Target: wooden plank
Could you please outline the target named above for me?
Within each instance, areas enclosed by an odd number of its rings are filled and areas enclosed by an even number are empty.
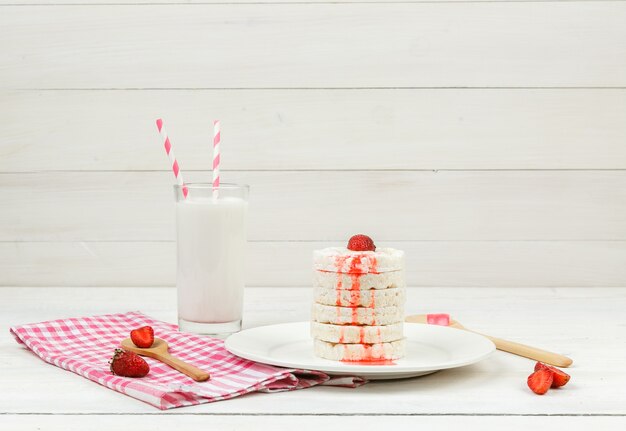
[[[256,0],[252,2],[249,0],[230,0],[226,1],[222,0],[98,0],[97,5],[140,5],[144,4],[149,5],[161,4],[165,5],[180,4],[229,4],[234,5],[256,3],[281,4],[304,4],[329,3],[329,0],[308,0],[304,1],[296,0]],[[42,5],[82,5],[86,6],[93,5],[84,0],[31,0],[20,2],[16,0],[0,0],[0,5],[31,5],[35,6]],[[476,2],[482,0],[402,0],[402,3],[449,2]],[[332,3],[363,3],[382,4],[387,3],[383,0],[333,0]],[[580,0],[531,0],[536,2],[573,1],[582,1]],[[520,1],[518,0],[488,0],[495,2]],[[608,1],[606,0],[583,0],[586,1]],[[614,0],[617,1],[625,1],[623,0]]]
[[[516,287],[549,286],[553,287],[574,286],[626,286],[626,271],[624,264],[626,241],[425,241],[421,242],[400,242],[391,244],[405,251],[407,259],[406,279],[409,285],[418,287],[439,286],[487,286]],[[1,242],[0,247],[0,286],[175,286],[175,244],[171,242],[37,242],[15,243]],[[249,287],[264,286],[307,287],[311,285],[311,256],[312,250],[339,243],[323,242],[249,242],[246,278]]]
[[[211,165],[211,153],[208,147],[211,137],[210,118],[221,118],[224,131],[223,166],[228,169],[547,169],[611,169],[626,168],[624,141],[626,134],[626,90],[431,90],[320,90],[170,91],[8,91],[3,94],[0,114],[7,122],[0,130],[0,171],[11,172],[47,170],[163,170],[168,166],[153,121],[160,116],[164,117],[179,160],[185,170],[205,169]]]
[[[401,87],[515,87],[626,86],[626,25],[626,2],[488,2],[484,3],[348,4],[289,4],[268,6],[260,4],[216,5],[30,6],[4,6],[0,17],[0,40],[4,41],[3,55],[0,61],[0,85],[5,88],[116,88]]]
[[[500,352],[477,364],[416,379],[371,383],[355,390],[343,388],[316,388],[286,393],[249,395],[227,401],[171,411],[170,414],[334,414],[386,414],[549,415],[626,414],[624,391],[626,375],[621,364],[626,353],[623,330],[625,324],[626,288],[563,289],[423,288],[408,290],[407,312],[448,312],[470,328],[569,355],[576,361],[570,371],[572,379],[564,389],[551,391],[544,397],[534,396],[526,386],[526,378],[532,370],[533,361]],[[3,365],[3,389],[0,393],[0,405],[3,412],[13,413],[98,414],[141,414],[160,413],[157,409],[114,392],[78,376],[46,364],[13,341],[8,331],[0,331],[0,359]],[[0,324],[4,329],[15,324],[59,318],[139,309],[156,318],[175,322],[175,289],[101,288],[97,289],[1,288],[0,293]],[[244,323],[247,327],[289,321],[307,320],[310,308],[310,289],[251,288],[246,297]],[[606,368],[612,370],[611,379],[606,379]],[[596,366],[600,357],[604,367]]]
[[[569,431],[586,430],[593,428],[610,429],[622,429],[626,424],[626,417],[561,417],[518,417],[502,416],[498,417],[480,416],[461,417],[453,415],[436,417],[424,416],[419,417],[403,416],[288,416],[262,416],[232,415],[207,417],[203,415],[185,414],[184,411],[173,415],[101,415],[93,414],[82,416],[59,415],[29,416],[7,415],[0,416],[0,426],[13,431],[30,430],[36,429],[46,431],[74,429],[107,430],[114,428],[136,427],[140,429],[154,429],[183,426],[187,430],[205,430],[209,420],[213,429],[257,430],[261,428],[279,431],[290,431],[296,428],[303,431],[313,431],[321,429],[339,429],[346,430],[379,429],[391,427],[398,431],[411,431],[415,429],[416,422],[432,431],[443,431],[451,429],[462,420],[464,429],[468,430],[503,429],[510,431],[525,431],[538,428],[553,429],[565,429]]]
[[[343,241],[355,232],[366,232],[379,241],[410,240],[626,240],[626,171],[396,171],[260,172],[224,172],[223,181],[251,184],[249,239],[254,240],[322,240]],[[0,197],[4,205],[0,215],[0,241],[85,241],[174,240],[175,227],[171,172],[51,172],[22,174],[0,174]],[[186,176],[187,181],[210,180],[210,173],[193,172]]]

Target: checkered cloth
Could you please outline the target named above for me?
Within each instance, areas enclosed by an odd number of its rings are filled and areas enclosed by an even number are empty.
[[[251,392],[269,392],[293,390],[320,385],[355,387],[365,383],[363,379],[352,377],[331,377],[321,372],[280,368],[253,362],[233,355],[226,350],[222,340],[179,332],[176,325],[155,320],[139,312],[124,313],[78,318],[70,318],[11,327],[10,331],[19,343],[23,343],[44,361],[80,375],[109,388],[163,409],[200,404],[233,398]],[[211,373],[210,381],[197,382],[162,363],[147,357],[151,372],[144,378],[129,378],[112,375],[108,362],[122,339],[127,338],[131,330],[147,325],[152,326],[158,337],[167,341],[173,355]]]

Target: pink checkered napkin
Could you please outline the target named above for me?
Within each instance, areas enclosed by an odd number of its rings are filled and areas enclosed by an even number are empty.
[[[71,318],[17,326],[10,329],[17,341],[24,344],[46,362],[73,372],[114,390],[138,399],[164,410],[172,408],[211,402],[233,398],[251,392],[268,392],[294,390],[319,385],[354,387],[364,384],[365,380],[354,377],[331,377],[321,372],[280,368],[257,363],[237,357],[226,350],[222,340],[178,332],[176,325],[155,320],[138,312],[123,313],[79,318]],[[128,337],[131,330],[146,325],[152,326],[156,335],[168,342],[172,354],[210,373],[211,379],[205,382],[196,382],[164,364],[150,358],[145,358],[150,366],[150,372],[145,378],[131,378],[116,376],[111,373],[108,362],[121,340]]]

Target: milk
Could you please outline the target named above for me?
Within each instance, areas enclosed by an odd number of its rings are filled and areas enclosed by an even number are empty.
[[[235,197],[194,197],[194,190],[190,188],[190,194],[187,199],[179,199],[176,204],[177,222],[177,272],[178,314],[181,330],[204,333],[233,332],[240,329],[242,314],[244,283],[244,267],[248,203],[243,199]],[[213,324],[218,330],[202,330],[203,325],[194,324]]]

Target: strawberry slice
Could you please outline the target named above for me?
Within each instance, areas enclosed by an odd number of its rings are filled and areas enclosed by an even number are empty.
[[[553,373],[549,370],[545,370],[541,369],[543,370],[536,371],[528,377],[527,382],[529,388],[535,393],[539,395],[545,394],[551,386],[553,382]]]
[[[536,371],[543,370],[547,370],[553,373],[553,381],[551,387],[555,388],[563,386],[568,383],[570,379],[570,375],[555,367],[539,362],[537,362],[534,369]]]
[[[148,326],[145,326],[131,331],[130,336],[133,343],[138,347],[143,348],[147,348],[151,347],[154,341],[154,332],[152,327]]]

